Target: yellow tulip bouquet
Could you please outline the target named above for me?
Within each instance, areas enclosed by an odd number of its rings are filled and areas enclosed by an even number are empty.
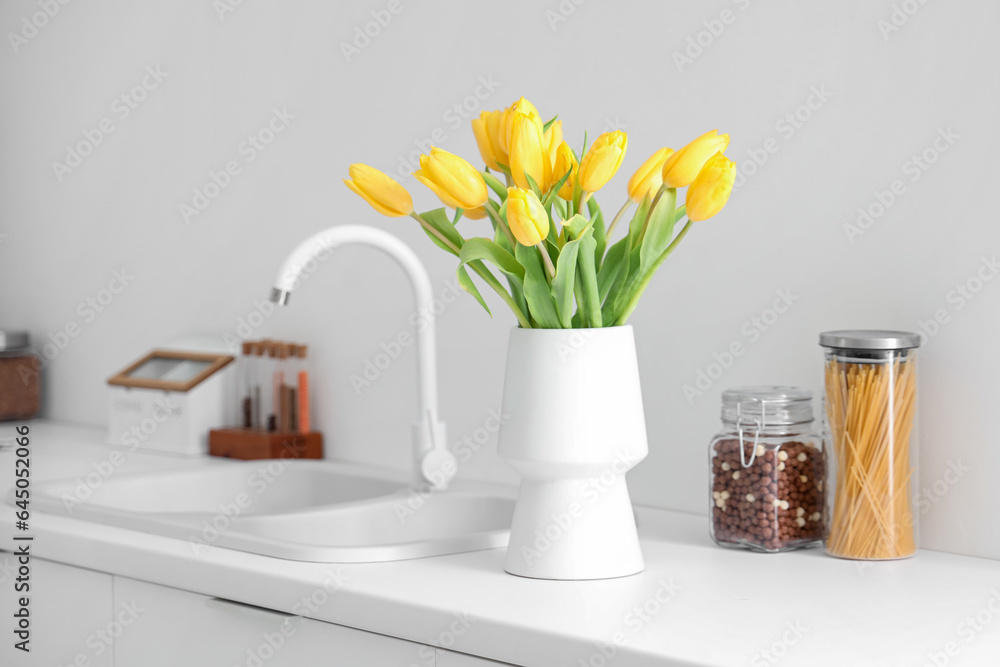
[[[684,238],[694,223],[711,218],[725,206],[733,187],[736,165],[724,156],[730,137],[712,130],[677,151],[664,147],[654,153],[628,180],[628,199],[607,227],[600,207],[592,195],[605,186],[620,168],[628,143],[624,131],[605,132],[587,149],[585,135],[581,161],[562,137],[561,121],[555,118],[543,123],[535,107],[523,97],[507,109],[483,113],[471,123],[486,168],[481,172],[462,158],[435,147],[421,158],[415,177],[435,193],[447,207],[416,214],[410,194],[391,177],[365,164],[351,164],[345,184],[383,215],[415,218],[435,244],[459,258],[458,277],[460,285],[491,312],[468,272],[470,268],[510,307],[522,328],[573,328],[625,325],[656,270]],[[463,216],[472,220],[490,219],[493,237],[465,237],[456,227]],[[608,247],[616,227],[633,205],[637,206],[624,237]],[[677,189],[687,187],[684,205],[677,207]],[[677,220],[688,217],[678,233],[674,233]],[[502,284],[494,270],[506,280]]]

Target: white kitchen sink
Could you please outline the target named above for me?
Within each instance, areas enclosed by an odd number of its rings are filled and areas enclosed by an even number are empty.
[[[38,483],[33,490],[33,505],[36,510],[134,530],[187,540],[196,554],[216,546],[285,559],[322,562],[374,562],[400,560],[506,546],[513,509],[513,494],[501,488],[486,491],[458,482],[448,491],[419,490],[405,484],[396,474],[367,471],[355,466],[326,461],[287,461],[219,462],[204,468],[116,475],[102,481],[96,488],[82,487],[78,479]]]

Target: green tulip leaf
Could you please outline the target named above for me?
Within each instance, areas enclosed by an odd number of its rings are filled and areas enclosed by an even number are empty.
[[[579,296],[580,309],[584,314],[580,321],[585,321],[588,327],[602,327],[603,323],[597,278],[597,272],[595,259],[597,247],[594,231],[589,230],[579,239],[580,247],[577,260],[577,284],[579,288]]]
[[[523,278],[515,279],[505,275],[505,279],[509,288],[512,299],[519,310],[527,317],[529,310],[524,295]],[[506,235],[502,229],[496,228],[494,231],[494,243],[512,256],[514,252]],[[501,213],[505,219],[505,211],[506,203],[504,203]]]
[[[651,196],[647,193],[638,207],[630,222],[629,227],[628,237],[630,241],[629,245],[630,249],[634,249],[639,243],[651,203]]]
[[[568,233],[571,239],[578,239],[590,225],[592,221],[580,214],[576,214],[570,219],[563,223],[563,227]]]
[[[459,208],[455,210],[455,215],[452,221],[453,226],[457,226],[457,225],[463,214],[464,210],[465,209]]]
[[[557,115],[553,117],[549,120],[543,125],[543,133],[547,131],[550,127],[558,118],[558,113]]]
[[[482,306],[492,318],[492,314],[487,304],[476,286],[467,272],[465,266],[459,266],[457,271],[459,284],[462,289],[472,295]]]
[[[506,201],[507,193],[507,188],[500,180],[488,172],[482,172],[483,177],[488,187],[496,193],[502,203]]]
[[[556,200],[559,191],[565,183],[572,173],[572,169],[570,169],[553,185],[543,203],[543,205],[547,208]]]
[[[673,237],[676,209],[676,188],[665,188],[649,215],[645,233],[641,243],[640,262],[640,273],[647,274],[670,243]]]
[[[420,214],[423,219],[443,236],[460,249],[464,243],[464,239],[452,223],[448,216],[445,208],[439,208]],[[451,253],[457,255],[458,253],[448,248],[434,235],[427,231],[428,234],[436,244]]]
[[[421,226],[421,228],[431,241],[440,248],[451,254],[456,256],[458,255],[435,235],[426,229]]]
[[[560,218],[564,220],[567,218],[568,212],[567,208],[569,204],[568,202],[558,197],[553,200],[553,205],[556,210],[559,214]]]
[[[600,301],[604,303],[613,284],[618,277],[626,266],[626,253],[629,241],[626,236],[612,246],[605,257],[597,273],[597,279]]]
[[[541,190],[537,183],[532,176],[525,171],[524,176],[528,182],[531,190],[538,198],[540,202],[543,200],[543,195]]]
[[[555,277],[552,282],[551,291],[556,304],[556,308],[560,322],[563,328],[569,328],[572,324],[575,279],[577,260],[581,239],[576,239],[565,244],[558,258]]]
[[[597,269],[600,269],[605,253],[607,241],[603,212],[596,200],[592,197],[587,203],[591,219],[593,220],[594,238],[596,244],[595,251],[595,264]]]
[[[487,260],[494,264],[504,274],[519,281],[523,281],[525,270],[512,254],[493,241],[479,237],[468,239],[463,246],[459,256],[461,265],[477,260]]]
[[[541,328],[562,328],[560,323],[538,251],[534,246],[529,247],[518,244],[515,250],[515,257],[525,270],[524,285],[524,293],[532,319]]]
[[[508,276],[506,278],[510,291],[513,300],[522,313],[528,313],[529,309],[524,297],[523,278],[523,266],[522,269],[522,277],[516,280]],[[514,252],[506,235],[501,229],[495,229],[494,243],[512,256]]]
[[[626,263],[613,282],[605,301],[602,311],[603,320],[609,327],[617,323],[620,315],[631,297],[633,292],[639,283],[640,275],[639,269],[640,263],[640,247],[629,250],[626,256]]]

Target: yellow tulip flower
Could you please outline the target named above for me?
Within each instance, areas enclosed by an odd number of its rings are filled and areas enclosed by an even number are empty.
[[[600,189],[613,177],[620,167],[623,160],[627,145],[627,136],[625,132],[618,131],[601,134],[588,151],[580,163],[579,176],[581,187],[584,192],[594,192]]]
[[[469,209],[483,206],[489,197],[487,187],[481,173],[462,158],[433,146],[430,155],[420,155],[420,169],[414,173],[415,177],[434,192],[447,207]]]
[[[726,204],[733,188],[736,172],[735,163],[726,158],[721,152],[717,152],[705,162],[704,166],[688,188],[686,195],[686,211],[688,218],[692,221],[700,221],[708,219],[717,214]]]
[[[488,215],[484,207],[475,207],[477,208],[463,210],[463,217],[474,220],[479,220],[484,218]]]
[[[572,199],[574,194],[574,185],[578,172],[579,165],[571,149],[567,143],[563,141],[558,146],[555,159],[552,170],[552,180],[553,184],[557,183],[569,170],[572,170],[571,176],[567,179],[558,192],[558,196],[568,201]]]
[[[549,184],[551,176],[551,166],[538,119],[537,114],[529,114],[518,113],[514,119],[512,133],[509,145],[510,169],[512,178],[516,185],[524,190],[530,188],[526,174],[531,176],[540,189],[545,190]]]
[[[708,159],[718,153],[725,151],[729,143],[729,134],[717,135],[718,130],[713,130],[694,140],[681,149],[673,153],[663,165],[661,177],[663,182],[667,187],[676,188],[684,187],[692,183]]]
[[[627,189],[629,198],[632,202],[637,203],[641,202],[648,192],[651,195],[655,194],[662,184],[662,168],[664,163],[674,151],[670,148],[664,147],[654,153],[633,175],[629,180]]]
[[[534,246],[547,236],[549,231],[549,218],[542,204],[533,191],[510,186],[508,190],[507,203],[507,221],[511,231],[518,242],[525,246]]]
[[[396,181],[384,173],[374,168],[364,164],[350,164],[349,169],[350,179],[343,179],[344,183],[373,207],[377,211],[385,216],[396,217],[406,216],[413,212],[413,203],[410,194]]]
[[[514,123],[518,114],[522,113],[531,117],[534,113],[534,119],[541,134],[543,130],[543,124],[537,111],[533,104],[522,96],[518,101],[503,111],[501,116],[497,134],[499,147],[502,152],[509,155]]]
[[[549,160],[550,165],[554,165],[556,161],[558,148],[563,141],[562,120],[555,120],[544,133],[543,143],[545,144]]]
[[[505,166],[509,164],[509,154],[505,146],[501,146],[501,136],[504,136],[505,128],[505,119],[503,110],[491,113],[487,120],[487,131],[491,140],[495,153],[496,158],[498,163]]]
[[[506,156],[501,154],[497,145],[496,129],[502,112],[498,111],[485,112],[480,113],[480,117],[472,120],[472,127],[480,153],[486,166],[493,170],[500,171],[500,163],[507,164]]]

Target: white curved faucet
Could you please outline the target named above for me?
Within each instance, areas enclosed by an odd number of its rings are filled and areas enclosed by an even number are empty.
[[[286,305],[293,290],[297,287],[303,272],[312,272],[331,250],[341,245],[360,243],[378,248],[393,258],[405,271],[411,282],[418,312],[426,326],[416,328],[419,393],[419,417],[413,426],[413,454],[420,481],[429,483],[437,489],[445,489],[456,470],[455,459],[446,446],[445,425],[438,418],[434,314],[432,310],[432,290],[429,277],[424,267],[412,250],[395,236],[376,228],[357,225],[333,226],[312,236],[299,245],[286,260],[280,270],[270,298],[275,304]]]

